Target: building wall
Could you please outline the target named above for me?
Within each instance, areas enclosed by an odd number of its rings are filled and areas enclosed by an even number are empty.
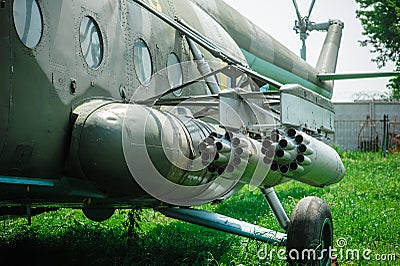
[[[383,137],[383,133],[384,123],[383,124],[384,115],[387,114],[390,121],[390,133],[392,132],[393,124],[396,114],[398,123],[400,124],[400,101],[385,102],[383,101],[361,101],[359,102],[340,102],[334,103],[335,113],[336,113],[335,124],[335,132],[336,130],[334,141],[342,150],[357,150],[363,141],[372,140],[372,146],[375,142],[381,146]],[[400,125],[396,126],[395,133],[400,135]],[[371,120],[367,125],[366,121],[368,115]],[[379,139],[375,139],[377,135]]]

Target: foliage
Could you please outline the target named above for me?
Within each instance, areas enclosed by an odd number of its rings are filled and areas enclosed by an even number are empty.
[[[377,63],[378,67],[383,67],[389,61],[396,63],[397,70],[400,70],[400,0],[381,0],[377,1],[373,0],[356,0],[356,2],[360,4],[360,9],[355,12],[363,25],[364,29],[363,35],[367,36],[365,40],[360,43],[364,46],[371,45],[375,48],[371,51],[379,55],[373,60]],[[392,92],[392,96],[395,98],[400,98],[400,77],[397,77],[390,80],[388,87]]]
[[[397,77],[390,79],[389,84],[386,86],[391,90],[392,98],[396,99],[400,99],[400,77]],[[400,71],[400,67],[399,66],[397,70]]]
[[[264,244],[259,242],[167,218],[159,213],[152,210],[133,211],[119,210],[109,220],[99,223],[87,220],[80,210],[62,209],[56,212],[42,214],[32,218],[32,226],[28,226],[25,218],[7,219],[0,226],[0,265],[7,265],[234,265],[287,265],[276,253],[264,259],[259,259],[259,250],[276,251],[284,248]],[[366,248],[372,250],[371,260],[340,257],[339,261],[340,265],[399,265],[400,257],[400,211],[399,206],[400,196],[398,192],[400,185],[400,155],[389,155],[385,158],[378,153],[342,152],[341,155],[346,167],[346,176],[341,182],[323,189],[316,188],[295,182],[288,182],[275,188],[288,215],[299,200],[305,196],[312,195],[320,197],[330,205],[333,214],[336,240],[342,238],[346,239],[346,248],[350,250],[356,249],[362,251]],[[259,191],[247,187],[241,190],[230,199],[218,205],[206,205],[201,208],[227,215],[276,230],[281,230]],[[396,261],[372,261],[379,254],[397,254]]]

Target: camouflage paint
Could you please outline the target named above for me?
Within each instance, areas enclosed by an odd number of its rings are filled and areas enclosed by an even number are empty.
[[[131,98],[138,88],[144,89],[138,79],[133,61],[133,43],[139,39],[143,39],[149,48],[152,60],[153,74],[166,68],[168,55],[173,52],[178,56],[181,62],[191,61],[192,57],[186,42],[179,32],[164,23],[130,0],[70,1],[37,0],[43,23],[43,32],[38,44],[31,49],[25,46],[18,37],[13,20],[13,1],[6,1],[4,7],[0,8],[1,35],[0,42],[0,89],[2,97],[0,99],[0,174],[4,176],[31,177],[46,179],[56,179],[64,177],[78,178],[88,180],[87,176],[71,168],[69,160],[71,133],[75,118],[71,115],[73,110],[84,103],[96,99],[121,102]],[[210,38],[215,39],[229,51],[238,55],[244,63],[246,61],[239,48],[224,29],[196,5],[189,1],[150,0],[148,2],[172,17],[177,16]],[[84,59],[80,45],[79,32],[81,21],[86,16],[92,17],[96,22],[101,32],[104,48],[103,60],[97,69],[90,68]],[[200,95],[208,93],[204,85],[187,90],[183,95]],[[210,54],[202,49],[206,58],[213,58]],[[156,88],[165,89],[165,84],[158,84]],[[67,188],[63,185],[61,190],[67,193]],[[27,191],[18,189],[23,195]],[[143,196],[141,191],[137,196]]]
[[[92,102],[124,103],[139,92],[153,90],[156,94],[165,90],[167,77],[165,69],[170,52],[176,53],[181,62],[192,61],[192,56],[185,40],[181,34],[131,0],[63,1],[37,0],[43,21],[43,32],[38,45],[30,49],[21,42],[13,25],[13,1],[6,1],[5,6],[0,8],[1,35],[0,42],[0,90],[2,96],[0,100],[0,175],[6,176],[40,178],[54,181],[55,187],[51,192],[42,187],[17,187],[9,185],[3,186],[0,201],[13,199],[14,204],[23,203],[29,198],[30,203],[45,204],[82,206],[91,202],[92,197],[114,206],[126,206],[130,204],[148,202],[148,196],[135,183],[131,183],[131,193],[127,199],[125,193],[117,193],[126,183],[116,184],[112,191],[101,191],[112,180],[113,175],[102,177],[100,186],[94,186],[94,170],[82,169],[79,163],[80,157],[90,158],[90,150],[80,154],[71,143],[71,139],[82,137],[80,131],[75,131],[79,117],[75,111]],[[265,75],[284,82],[296,82],[328,96],[332,89],[325,83],[318,81],[314,69],[268,35],[221,1],[147,0],[153,7],[171,17],[178,17],[237,57]],[[80,45],[80,27],[82,19],[87,16],[92,17],[100,29],[104,49],[102,61],[94,70],[86,62]],[[152,73],[156,73],[161,82],[144,87],[138,79],[133,58],[134,42],[140,39],[145,41],[152,59]],[[206,86],[192,86],[182,96],[204,95],[209,93]],[[263,185],[272,186],[288,179],[273,172],[271,180],[265,180]],[[81,117],[85,117],[103,106],[99,103]],[[214,59],[209,52],[201,49],[206,59]],[[97,144],[86,142],[88,146]],[[158,160],[166,160],[161,155]],[[99,158],[94,164],[102,162]],[[195,3],[201,3],[201,8]]]

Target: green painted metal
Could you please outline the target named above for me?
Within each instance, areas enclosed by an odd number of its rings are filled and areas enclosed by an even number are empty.
[[[150,197],[137,185],[127,181],[128,172],[123,162],[114,163],[111,157],[116,154],[122,159],[120,143],[109,142],[104,147],[114,149],[115,154],[96,149],[100,141],[93,137],[97,134],[114,137],[113,141],[120,141],[121,137],[111,133],[115,128],[110,119],[101,129],[87,135],[75,130],[77,125],[86,125],[74,111],[95,100],[101,102],[82,117],[86,118],[102,107],[102,103],[117,103],[123,105],[138,92],[154,89],[155,96],[165,91],[167,75],[164,71],[170,54],[174,53],[181,62],[194,60],[183,34],[131,0],[65,1],[42,0],[37,2],[43,22],[43,33],[37,45],[31,48],[26,47],[19,38],[14,25],[13,1],[6,1],[0,12],[0,128],[0,174],[3,178],[0,186],[0,190],[8,193],[0,193],[0,205],[9,204],[10,200],[25,198],[33,202],[52,202],[62,207],[64,203],[79,206],[99,188],[112,191],[101,199],[109,205],[126,207],[130,204],[148,203]],[[332,91],[330,85],[319,80],[315,69],[310,66],[264,32],[221,1],[206,1],[150,0],[145,2],[171,19],[178,18],[236,58],[245,67],[247,63],[265,77],[285,83],[299,83],[329,98]],[[98,67],[92,68],[87,62],[81,47],[80,24],[87,17],[93,18],[98,26],[103,44],[102,60]],[[142,85],[137,75],[140,65],[134,63],[134,42],[140,39],[145,42],[149,50],[152,74],[157,73],[162,82]],[[154,160],[161,173],[167,174],[169,179],[176,181],[181,176],[175,176],[163,155],[155,155]],[[206,86],[191,86],[183,91],[182,97],[209,94]],[[271,182],[267,179],[263,185],[271,186],[287,180],[276,173]],[[206,60],[217,60],[210,51],[200,48]],[[22,187],[11,184],[38,185],[28,194]],[[52,190],[53,180],[64,180]],[[101,164],[109,166],[107,171],[99,171]],[[204,181],[196,176],[191,179],[192,183]],[[76,146],[72,139],[86,140]],[[87,163],[84,170],[80,164],[82,159]],[[160,132],[154,127],[153,137]],[[21,179],[5,178],[16,176],[25,177]],[[176,96],[171,95],[171,100],[180,100]],[[216,61],[221,67],[225,64],[220,60]],[[68,182],[74,183],[73,190]]]
[[[223,215],[202,210],[187,208],[157,208],[158,211],[169,217],[181,220],[214,229],[249,238],[272,244],[286,245],[286,234],[278,232],[255,225],[242,221]]]
[[[6,184],[25,185],[39,186],[46,187],[54,187],[55,185],[56,184],[52,181],[43,179],[31,178],[14,177],[0,176],[0,184]]]
[[[242,51],[247,60],[250,67],[257,72],[267,76],[271,76],[276,77],[277,81],[286,84],[299,84],[312,90],[327,98],[331,98],[333,94],[329,92],[307,80],[300,77],[292,73],[258,57],[242,49]]]
[[[10,10],[7,8],[0,8],[0,25],[2,25],[0,28],[0,67],[0,88],[1,92],[0,103],[0,158],[4,148],[7,135],[8,127],[8,117],[10,106],[10,102],[11,78],[10,80],[11,72],[11,54],[1,54],[3,50],[4,51],[11,51],[10,38]]]
[[[333,80],[354,79],[367,78],[388,77],[399,76],[400,72],[371,72],[367,73],[325,73],[327,74],[322,73],[317,76],[322,80]]]
[[[221,24],[224,29],[230,34],[242,51],[246,51],[247,53],[252,55],[259,60],[265,61],[278,68],[277,70],[269,73],[261,68],[256,68],[261,74],[278,81],[283,81],[283,84],[288,84],[289,82],[283,79],[287,76],[287,72],[292,73],[289,77],[293,80],[292,75],[297,76],[296,80],[302,80],[301,84],[310,83],[314,84],[310,89],[329,98],[332,96],[332,84],[329,82],[323,82],[317,76],[318,70],[311,66],[259,27],[243,16],[237,11],[221,0],[193,0],[214,19]],[[254,58],[250,57],[247,63],[252,66]]]

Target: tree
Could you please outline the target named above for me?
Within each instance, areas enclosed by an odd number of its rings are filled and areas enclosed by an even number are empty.
[[[355,0],[360,5],[360,9],[356,11],[357,18],[360,19],[364,29],[363,35],[367,38],[361,42],[362,47],[371,44],[373,47],[372,53],[378,54],[372,61],[376,62],[379,68],[385,66],[387,62],[394,62],[396,66],[397,71],[400,71],[400,0]],[[387,86],[390,90],[393,98],[400,98],[400,77],[399,76],[390,80]]]

